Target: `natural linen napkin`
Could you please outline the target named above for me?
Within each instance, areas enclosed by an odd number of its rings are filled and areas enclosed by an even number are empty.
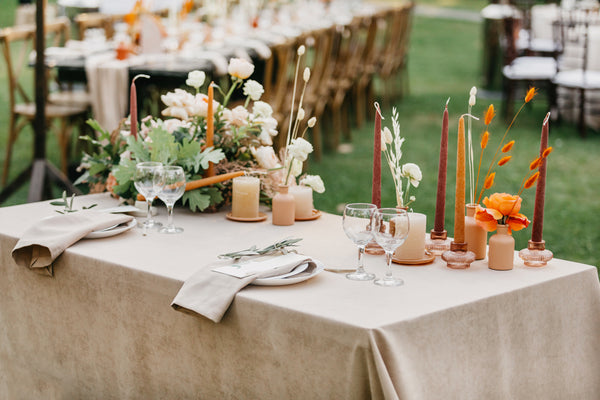
[[[52,262],[67,248],[84,237],[91,232],[108,228],[115,225],[130,222],[134,217],[121,214],[114,214],[92,211],[77,211],[79,212],[58,215],[43,219],[27,229],[12,251],[12,256],[17,264],[48,275],[52,276]]]
[[[211,265],[200,270],[186,280],[170,306],[176,310],[196,315],[201,315],[215,322],[219,322],[229,307],[237,292],[257,279],[281,275],[289,272],[306,262],[315,264],[308,256],[292,253],[283,255],[262,258],[257,260],[218,266]]]

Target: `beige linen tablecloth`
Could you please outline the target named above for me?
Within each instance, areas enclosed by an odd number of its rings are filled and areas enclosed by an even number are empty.
[[[524,268],[518,258],[513,272],[490,271],[483,262],[475,262],[469,270],[452,271],[439,262],[423,267],[394,266],[394,272],[407,282],[400,288],[380,288],[371,283],[349,281],[341,274],[324,272],[306,282],[285,287],[248,287],[239,292],[220,324],[174,311],[169,305],[185,279],[220,253],[269,244],[286,237],[304,237],[299,250],[332,266],[348,267],[355,264],[356,250],[342,232],[340,216],[324,214],[319,220],[277,228],[269,222],[246,224],[225,220],[223,213],[194,215],[176,209],[175,222],[186,229],[183,235],[143,235],[136,228],[113,238],[81,241],[71,247],[55,262],[55,278],[42,277],[14,264],[9,253],[28,223],[53,212],[47,202],[0,209],[0,398],[89,399],[413,399],[597,399],[600,392],[600,293],[596,268],[556,259],[543,269]],[[383,257],[366,257],[367,269],[380,275],[385,271]],[[78,196],[75,208],[90,203],[110,204],[104,196]]]

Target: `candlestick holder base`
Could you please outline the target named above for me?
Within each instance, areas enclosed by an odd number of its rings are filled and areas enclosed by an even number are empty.
[[[467,243],[455,243],[453,240],[450,245],[450,250],[443,253],[441,257],[443,260],[447,262],[447,267],[453,269],[464,269],[469,268],[471,263],[475,260],[475,254],[472,252],[467,250]]]
[[[370,255],[381,255],[385,254],[385,250],[374,240],[373,240],[367,244],[365,248],[365,253],[369,254]]]
[[[529,239],[528,243],[528,247],[519,251],[519,257],[524,260],[524,265],[532,267],[542,267],[546,265],[553,257],[553,253],[545,248],[545,241],[543,240],[540,242],[535,242]]]
[[[432,254],[436,256],[440,256],[446,251],[450,251],[450,246],[451,240],[447,238],[447,231],[445,230],[439,232],[431,229],[429,240],[428,238],[425,245],[427,250]]]

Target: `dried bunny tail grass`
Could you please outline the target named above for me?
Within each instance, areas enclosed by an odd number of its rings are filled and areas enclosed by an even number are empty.
[[[513,156],[506,156],[499,160],[498,165],[498,166],[502,166],[509,162],[512,157]]]
[[[487,177],[484,183],[484,189],[489,189],[493,186],[495,175],[497,173],[493,172]]]
[[[490,104],[487,111],[485,115],[484,122],[486,126],[490,124],[495,115],[495,113],[493,104]]]
[[[549,154],[553,151],[553,147],[549,147],[545,149],[542,154],[542,158],[544,158],[548,157]]]
[[[480,146],[482,150],[486,148],[490,137],[489,131],[486,130],[483,134],[481,139]]]
[[[539,157],[535,159],[530,163],[529,168],[530,170],[534,170],[538,168],[541,162],[541,157]]]
[[[531,101],[537,94],[538,92],[536,88],[534,87],[530,87],[525,97],[525,103],[527,103]]]
[[[503,146],[501,151],[504,153],[505,153],[511,150],[516,141],[512,140]]]
[[[540,174],[538,170],[537,172],[527,179],[524,185],[524,189],[528,189],[532,187],[533,185],[537,180]]]

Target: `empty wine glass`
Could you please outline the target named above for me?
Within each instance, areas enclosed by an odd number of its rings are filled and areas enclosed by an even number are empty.
[[[146,198],[147,206],[147,219],[140,226],[145,229],[162,227],[162,223],[153,220],[151,212],[152,202],[161,190],[163,185],[163,165],[159,162],[141,162],[136,165],[136,170],[134,176],[134,185],[137,191]]]
[[[367,273],[364,269],[364,256],[365,246],[370,242],[373,237],[371,228],[373,212],[378,208],[375,205],[367,203],[353,203],[345,206],[343,218],[343,226],[345,234],[358,246],[358,266],[356,271],[346,275],[347,279],[364,281],[374,279],[375,275],[371,273]]]
[[[161,233],[165,233],[170,234],[183,232],[183,228],[177,227],[173,224],[173,207],[177,200],[182,196],[185,191],[185,182],[186,184],[185,174],[182,167],[176,166],[165,166],[163,169],[164,185],[158,196],[165,204],[167,206],[168,216],[167,226],[163,227],[158,231]]]
[[[373,234],[376,241],[385,251],[387,266],[386,275],[382,278],[375,279],[374,283],[381,286],[400,286],[404,284],[403,280],[392,276],[391,264],[394,251],[404,243],[409,231],[409,218],[406,210],[393,208],[380,208],[373,213]]]

